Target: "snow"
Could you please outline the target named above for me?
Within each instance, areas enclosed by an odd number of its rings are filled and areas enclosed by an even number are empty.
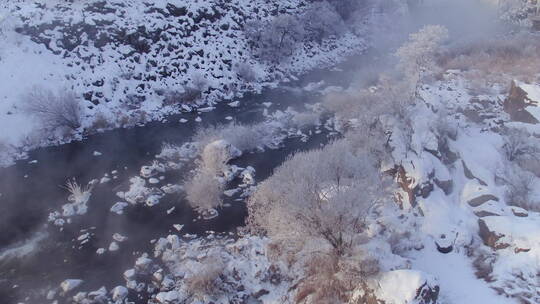
[[[462,253],[456,253],[442,254],[438,252],[434,245],[428,245],[425,249],[419,252],[414,257],[412,265],[414,269],[418,269],[435,276],[439,281],[441,288],[441,298],[451,303],[479,303],[502,304],[516,304],[517,302],[506,298],[497,294],[487,283],[476,277],[470,260]]]
[[[380,289],[377,290],[376,294],[377,298],[383,301],[387,304],[404,304],[413,303],[413,302],[417,295],[417,290],[427,281],[433,283],[435,280],[429,276],[419,271],[413,270],[395,270],[383,274],[379,280]]]
[[[122,215],[124,212],[124,210],[129,204],[125,202],[117,202],[111,207],[110,211],[119,215]]]
[[[29,239],[23,242],[19,243],[7,248],[0,251],[0,261],[12,258],[21,258],[33,253],[36,253],[38,248],[39,244],[48,237],[48,233],[44,232],[37,232]]]

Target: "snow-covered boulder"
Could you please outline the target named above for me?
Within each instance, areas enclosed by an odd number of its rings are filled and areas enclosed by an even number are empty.
[[[156,295],[156,300],[160,303],[164,303],[162,304],[169,303],[177,303],[182,300],[184,298],[181,293],[175,290],[171,291],[165,292],[161,292]]]
[[[111,290],[111,292],[113,301],[120,302],[124,300],[127,296],[128,294],[128,290],[126,287],[122,286],[118,286]]]
[[[65,279],[60,285],[61,288],[64,294],[69,292],[75,289],[80,286],[83,282],[83,280],[77,279]]]
[[[515,253],[524,252],[528,252],[533,249],[540,250],[540,224],[538,215],[532,218],[520,216],[523,214],[519,213],[521,215],[503,216],[490,216],[479,219],[479,232],[484,244],[496,250],[508,248],[512,249]]]
[[[228,159],[234,159],[241,156],[242,152],[226,140],[216,140],[206,145],[204,149],[203,154],[207,154],[208,155],[212,154],[217,155],[222,153],[227,156]]]
[[[437,303],[440,288],[436,279],[432,276],[420,271],[412,270],[395,270],[383,274],[379,281],[379,287],[374,294],[380,303],[391,304],[413,304],[411,303],[422,304]]]

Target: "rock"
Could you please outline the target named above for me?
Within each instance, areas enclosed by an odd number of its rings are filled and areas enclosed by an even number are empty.
[[[178,224],[173,224],[173,226],[177,231],[181,231],[183,229],[184,225]]]
[[[163,173],[167,170],[166,169],[164,165],[156,161],[155,161],[149,166],[142,166],[140,171],[140,175],[144,178],[149,178],[159,174],[159,173]]]
[[[254,297],[257,299],[265,295],[270,293],[269,291],[265,289],[262,289],[253,294],[253,298]]]
[[[438,251],[445,254],[452,252],[453,248],[453,242],[447,235],[443,234],[442,234],[437,241],[435,241],[436,246]]]
[[[54,299],[56,295],[56,291],[55,290],[51,290],[49,291],[48,292],[46,298],[48,300],[52,300]]]
[[[478,221],[479,227],[479,234],[485,245],[490,247],[496,250],[506,248],[510,246],[510,244],[504,243],[500,243],[498,242],[504,235],[491,230],[484,219],[479,219]],[[485,219],[488,219],[492,217],[486,217]]]
[[[108,249],[110,251],[114,251],[112,252],[119,250],[119,246],[117,242],[113,241],[114,242],[111,242]]]
[[[234,101],[236,102],[231,102],[227,104],[231,107],[238,107],[240,105],[240,101]]]
[[[156,295],[156,300],[160,303],[177,303],[181,298],[181,296],[179,292],[172,290],[174,291],[162,292],[161,292]]]
[[[105,287],[101,287],[101,288],[95,291],[88,293],[88,297],[92,300],[95,300],[96,303],[105,302],[106,302],[105,299],[107,294],[107,290]]]
[[[378,284],[378,289],[374,290],[374,295],[378,301],[373,303],[408,303],[431,304],[437,304],[440,288],[435,278],[427,274],[420,271],[403,269],[404,270],[395,270],[382,274]]]
[[[122,301],[126,298],[128,294],[128,290],[126,287],[122,286],[118,286],[111,290],[112,298],[112,300],[117,302],[121,302]]]
[[[125,271],[123,275],[125,280],[128,281],[128,280],[132,280],[135,276],[136,274],[135,269],[129,269]]]
[[[518,207],[512,206],[511,209],[512,212],[515,216],[520,217],[527,217],[528,215],[528,214],[527,210]]]
[[[122,215],[124,212],[124,210],[129,204],[125,202],[117,202],[111,207],[110,211],[119,215]]]
[[[69,292],[80,286],[84,281],[79,279],[65,279],[60,285],[61,288],[64,294]]]
[[[495,196],[490,194],[486,194],[475,198],[468,201],[468,204],[472,207],[477,207],[491,200],[498,201],[500,199]]]
[[[505,100],[503,106],[504,110],[509,114],[512,120],[521,122],[526,123],[535,124],[539,123],[538,119],[530,112],[532,109],[537,107],[540,100],[537,100],[538,97],[529,90],[528,91],[529,85],[515,81],[512,81],[510,91],[508,96]]]
[[[179,185],[175,185],[169,184],[168,185],[162,186],[161,189],[164,193],[169,194],[179,193],[179,192],[183,191],[183,187]]]
[[[451,180],[440,180],[435,178],[434,181],[434,182],[438,187],[442,189],[445,194],[448,195],[452,192],[453,186],[453,181]]]
[[[482,180],[481,179],[476,177],[468,167],[464,161],[462,159],[462,164],[464,172],[464,175],[469,179],[473,180],[477,180],[481,185],[486,186],[487,186],[487,183]]]
[[[113,239],[114,240],[118,242],[123,242],[128,239],[127,238],[127,237],[122,235],[119,233],[114,233],[112,237]]]
[[[143,271],[147,270],[151,264],[152,262],[153,261],[146,256],[141,256],[143,257],[140,257],[136,260],[135,265],[136,269]]]
[[[492,212],[491,212],[483,210],[479,211],[475,211],[474,214],[478,217],[497,216],[499,216],[500,215]]]

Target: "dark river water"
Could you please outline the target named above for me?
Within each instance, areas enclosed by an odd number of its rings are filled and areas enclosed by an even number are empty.
[[[231,232],[243,225],[247,213],[244,202],[230,202],[230,207],[219,209],[219,216],[210,220],[192,221],[198,216],[179,195],[169,195],[163,198],[159,204],[150,208],[143,205],[128,206],[122,216],[110,212],[111,205],[120,200],[114,193],[127,190],[130,178],[138,175],[141,166],[149,164],[160,151],[164,142],[179,144],[189,141],[197,127],[201,126],[229,122],[224,118],[231,115],[235,121],[246,124],[263,121],[264,102],[272,102],[269,111],[290,107],[302,110],[305,104],[320,101],[320,94],[301,90],[307,84],[324,80],[325,86],[334,85],[345,87],[352,81],[356,67],[366,66],[373,57],[363,55],[346,61],[336,69],[314,71],[298,80],[273,89],[266,89],[260,94],[249,94],[242,98],[240,107],[233,108],[223,103],[218,105],[214,111],[206,113],[184,113],[167,117],[166,121],[148,123],[144,126],[114,130],[90,136],[83,141],[31,151],[29,159],[0,170],[0,255],[7,250],[20,246],[32,238],[40,235],[44,238],[25,256],[0,259],[0,304],[25,303],[30,304],[51,303],[45,297],[48,290],[57,287],[65,278],[84,279],[81,290],[95,290],[104,285],[108,290],[124,283],[123,272],[132,267],[137,256],[152,249],[150,241],[174,232],[173,224],[185,224],[182,233],[204,235],[206,231]],[[48,214],[67,203],[68,192],[60,187],[71,177],[84,184],[114,170],[118,171],[118,178],[108,183],[96,185],[92,193],[87,214],[73,218],[73,222],[65,225],[62,231],[47,222]],[[281,148],[246,154],[232,163],[242,167],[251,166],[255,168],[257,181],[263,180],[292,153],[299,150],[316,148],[329,139],[324,132],[303,142],[296,138],[287,139]],[[108,248],[113,233],[119,233],[128,237],[115,252],[108,251],[102,255],[96,254],[97,248]],[[165,183],[178,183],[180,177],[178,172],[165,173]],[[91,232],[91,240],[83,245],[76,238],[84,232]],[[193,121],[198,115],[203,119],[200,123]],[[188,123],[179,123],[180,118],[188,119]],[[168,215],[166,211],[175,206],[175,210]],[[99,151],[103,155],[93,156],[94,151]]]

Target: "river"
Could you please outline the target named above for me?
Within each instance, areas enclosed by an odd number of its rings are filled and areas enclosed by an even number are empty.
[[[164,143],[180,144],[189,141],[197,127],[228,122],[225,117],[230,116],[242,125],[263,121],[264,102],[271,102],[270,110],[285,109],[289,106],[301,110],[305,104],[319,101],[322,95],[302,89],[309,83],[324,81],[324,86],[347,86],[354,78],[356,69],[370,64],[374,56],[361,55],[352,58],[332,69],[316,70],[295,81],[273,88],[264,89],[261,94],[248,94],[240,99],[240,107],[233,108],[224,103],[218,104],[215,110],[205,113],[192,112],[173,115],[164,120],[128,129],[117,129],[89,136],[82,141],[54,147],[40,148],[29,153],[29,158],[7,168],[0,169],[0,302],[4,304],[29,303],[48,303],[45,299],[47,291],[58,286],[65,278],[84,279],[82,290],[95,290],[104,285],[108,290],[125,282],[121,274],[132,266],[138,254],[152,250],[151,240],[174,233],[173,224],[185,224],[182,233],[204,235],[206,231],[231,232],[243,225],[247,213],[244,202],[230,202],[231,206],[220,210],[219,216],[211,220],[192,221],[198,216],[181,197],[172,195],[164,197],[160,204],[150,208],[142,205],[130,206],[122,216],[110,212],[110,208],[118,199],[114,193],[129,186],[129,178],[138,175],[140,167],[151,162]],[[92,193],[87,214],[76,218],[61,231],[47,222],[48,214],[67,202],[67,191],[61,187],[71,177],[84,183],[117,170],[117,178],[108,183],[98,185]],[[263,180],[294,151],[313,148],[327,141],[327,135],[323,132],[303,142],[296,138],[287,138],[281,148],[246,154],[233,162],[239,166],[251,166],[255,168],[257,181]],[[96,254],[97,248],[108,248],[113,233],[119,233],[128,237],[120,246],[120,250],[100,255]],[[178,183],[178,173],[166,173],[165,182]],[[87,232],[91,234],[89,241],[82,246],[76,237]],[[141,302],[135,295],[130,295],[131,300]],[[202,122],[194,122],[197,116],[202,117]],[[186,123],[179,123],[181,118],[188,119]],[[93,151],[98,151],[103,155],[95,156]],[[167,213],[174,206],[174,211]]]

